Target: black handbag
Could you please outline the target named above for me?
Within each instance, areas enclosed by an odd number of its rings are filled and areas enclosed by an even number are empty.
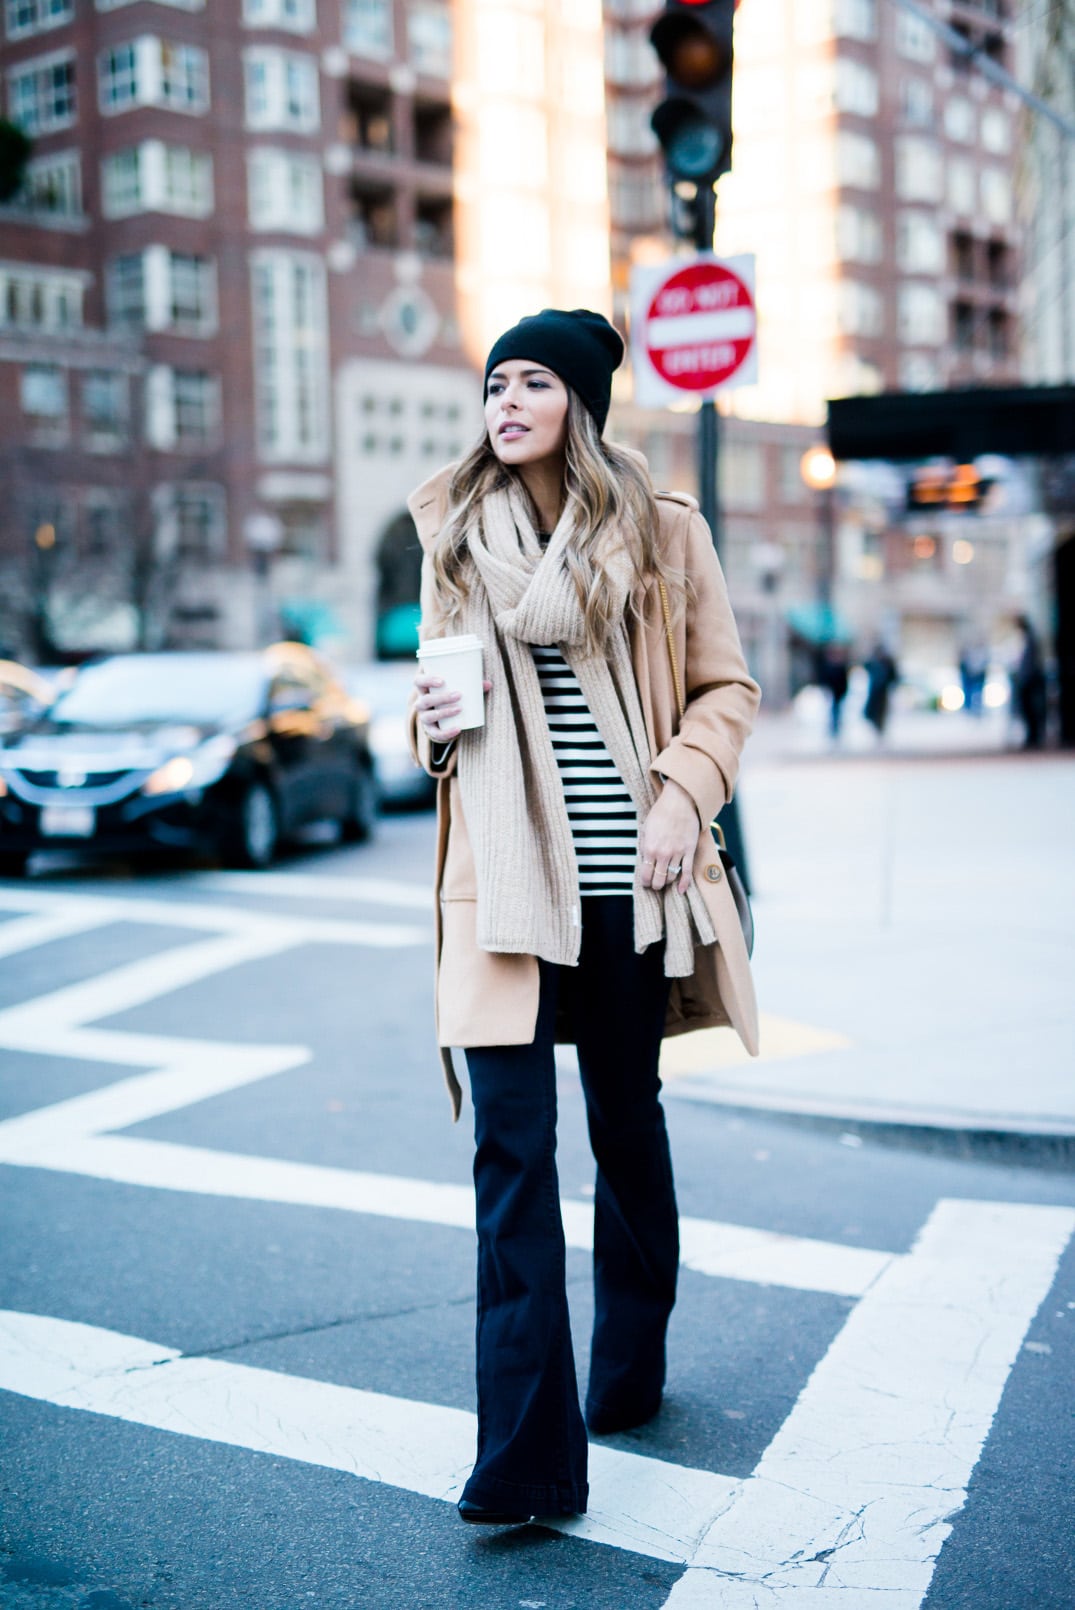
[[[724,832],[717,819],[713,819],[710,828],[718,858],[734,902],[742,931],[748,958],[752,957],[755,937],[754,920],[749,898],[743,879],[726,844]],[[670,665],[675,693],[679,723],[682,722],[685,709],[685,700],[674,643],[667,590],[663,579],[657,578],[662,605]]]

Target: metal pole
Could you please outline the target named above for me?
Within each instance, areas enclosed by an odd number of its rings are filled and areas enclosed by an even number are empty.
[[[711,530],[714,546],[719,558],[722,536],[718,478],[720,443],[719,417],[714,399],[706,399],[700,403],[698,438],[698,481],[700,510]],[[728,848],[749,894],[750,885],[745,846],[738,811],[737,801],[734,797],[718,814]],[[713,252],[716,199],[713,184],[699,185],[695,206],[695,248],[701,252]]]

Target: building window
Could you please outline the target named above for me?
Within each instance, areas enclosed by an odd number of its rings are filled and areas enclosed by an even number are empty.
[[[760,444],[729,441],[720,457],[719,466],[722,499],[729,509],[748,510],[761,509],[764,504],[764,461]]]
[[[933,86],[926,80],[918,77],[901,79],[900,90],[901,113],[904,121],[913,126],[921,128],[932,128],[934,121],[934,107]]]
[[[378,59],[390,57],[394,50],[392,0],[345,0],[344,15],[344,43],[353,54],[371,56]]]
[[[243,0],[243,22],[251,26],[272,27],[296,33],[306,34],[312,32],[316,24],[315,0]]]
[[[975,241],[970,234],[960,231],[951,236],[956,277],[961,282],[972,282],[976,277],[976,258]]]
[[[380,87],[353,82],[348,86],[347,103],[353,122],[353,140],[359,150],[389,155],[394,148],[391,96],[389,90]]]
[[[899,367],[899,381],[901,390],[923,392],[938,389],[940,385],[940,376],[936,358],[923,353],[906,353],[901,355]]]
[[[222,558],[226,551],[227,528],[225,488],[215,485],[195,482],[166,484],[154,489],[157,552],[196,563],[207,563]]]
[[[159,106],[192,113],[203,113],[209,106],[208,58],[205,51],[195,46],[173,43],[149,35],[103,50],[98,57],[99,108],[106,113],[120,112],[135,106]]]
[[[358,249],[377,248],[395,248],[399,243],[399,228],[395,193],[390,187],[354,183],[350,189],[353,211],[348,230],[349,238]]]
[[[882,232],[881,221],[875,213],[843,203],[837,210],[836,221],[837,253],[842,260],[854,262],[871,263],[880,261],[882,254]]]
[[[838,37],[870,42],[877,38],[877,0],[835,0],[833,11],[833,32]]]
[[[324,268],[321,258],[283,251],[255,251],[251,261],[255,364],[255,386],[258,447],[262,458],[271,461],[322,462],[328,451],[327,391],[328,387],[326,286]]]
[[[972,103],[963,96],[954,96],[946,102],[944,112],[944,123],[945,131],[949,138],[956,142],[967,144],[972,143],[975,137],[975,112]]]
[[[871,118],[876,115],[879,103],[878,77],[874,70],[848,57],[839,57],[836,63],[835,101],[837,111]]]
[[[945,341],[945,311],[943,299],[935,287],[925,284],[909,284],[901,287],[899,292],[898,313],[900,341],[908,345],[939,346]]]
[[[148,141],[139,146],[127,148],[104,159],[102,166],[102,204],[105,217],[114,218],[150,211],[193,217],[207,217],[213,210],[213,172],[211,156],[185,147],[166,145],[160,141]]]
[[[70,127],[76,121],[77,109],[74,54],[67,51],[25,62],[8,73],[8,103],[11,119],[22,127],[25,133],[32,136],[48,134]]]
[[[68,405],[66,372],[59,365],[43,364],[30,364],[23,369],[21,377],[20,398],[23,413],[32,420],[42,422],[66,421]]]
[[[1011,350],[1010,321],[1005,311],[1000,309],[991,309],[987,318],[987,328],[990,356],[997,361],[1008,358]]]
[[[82,383],[82,416],[84,431],[91,445],[99,447],[120,445],[126,437],[128,397],[127,379],[123,373],[109,371],[91,371],[84,376]]]
[[[611,97],[606,106],[609,151],[624,156],[648,156],[657,150],[658,143],[650,124],[651,107],[647,99],[637,96]]]
[[[101,559],[116,555],[121,545],[128,512],[123,499],[104,489],[93,489],[86,496],[83,509],[83,552],[88,557]]]
[[[907,272],[942,275],[945,265],[944,235],[934,216],[925,212],[902,211],[897,215],[896,232],[896,254],[898,267]]]
[[[5,12],[7,37],[11,39],[23,38],[61,26],[71,20],[74,14],[74,0],[6,0]]]
[[[13,205],[34,214],[43,214],[58,218],[78,219],[82,217],[82,201],[80,157],[76,150],[51,154],[33,160],[27,164],[22,190]]]
[[[1003,290],[1010,288],[1012,281],[1010,262],[1011,255],[1006,243],[991,240],[987,247],[987,269],[989,283],[993,288]]]
[[[992,154],[1005,155],[1011,150],[1011,122],[1007,115],[996,108],[988,108],[982,111],[981,126],[981,138],[983,147]]]
[[[178,333],[195,334],[209,333],[217,327],[215,264],[207,257],[168,252],[169,286],[168,328]]]
[[[837,312],[838,327],[841,333],[866,337],[877,337],[883,333],[883,301],[879,292],[873,287],[854,280],[845,280],[840,283],[838,295]]]
[[[414,155],[416,161],[447,169],[451,169],[453,156],[453,119],[450,105],[438,102],[422,102],[414,105]]]
[[[982,213],[989,223],[995,225],[1005,225],[1010,221],[1012,210],[1012,185],[1009,176],[999,169],[989,169],[982,172],[980,181]]]
[[[609,175],[609,198],[612,227],[627,230],[642,228],[650,229],[658,227],[662,219],[665,205],[664,193],[655,174],[629,166],[624,167],[617,164],[611,167]]]
[[[895,141],[896,191],[902,200],[932,202],[940,201],[943,193],[944,169],[940,148],[932,141],[914,136],[904,136]]]
[[[607,78],[612,84],[627,87],[650,88],[661,75],[660,63],[643,30],[618,31],[606,29],[605,44],[605,69]],[[520,64],[525,72],[526,64],[525,59]]]
[[[320,126],[320,113],[317,63],[313,57],[270,48],[255,48],[244,52],[247,125],[255,129],[277,129],[303,133],[316,132]]]
[[[108,314],[112,327],[141,332],[146,326],[145,276],[142,253],[124,255],[114,259],[109,266],[106,277]]]
[[[454,255],[453,204],[450,198],[423,198],[419,196],[415,202],[414,243],[415,248],[423,257],[450,258]]]
[[[875,189],[880,185],[881,167],[880,151],[877,142],[868,136],[846,129],[840,129],[836,140],[837,178],[839,185],[867,189]]]
[[[908,12],[900,11],[896,17],[896,46],[898,53],[908,59],[924,62],[933,62],[936,51],[936,37],[930,27],[918,17]]]
[[[147,437],[151,446],[163,450],[204,447],[211,444],[216,434],[219,420],[219,379],[205,372],[174,369],[168,366],[159,365],[151,369],[147,381]]]
[[[971,162],[963,159],[951,159],[948,165],[948,203],[954,212],[967,216],[974,216],[977,208],[977,189],[975,168]]]
[[[411,64],[418,72],[441,77],[450,77],[452,72],[452,22],[450,6],[442,0],[411,0],[406,15],[408,57]]]
[[[282,150],[263,148],[248,152],[248,201],[250,226],[254,228],[308,235],[321,232],[324,226],[323,181],[321,165],[315,157]]]
[[[956,302],[952,308],[953,331],[953,342],[957,352],[966,353],[973,351],[975,344],[975,309],[970,303]]]
[[[79,275],[21,265],[0,265],[0,328],[13,328],[54,332],[81,328],[82,322],[83,278]]]

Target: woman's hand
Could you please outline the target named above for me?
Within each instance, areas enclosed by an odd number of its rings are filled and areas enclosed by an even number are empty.
[[[674,780],[668,779],[643,825],[640,838],[641,880],[643,886],[659,891],[674,884],[684,894],[691,884],[693,861],[701,830],[697,811],[690,795]]]
[[[461,694],[447,688],[442,679],[420,670],[414,679],[417,692],[416,709],[420,721],[431,741],[443,743],[450,742],[459,736],[461,729],[456,725],[461,709]],[[491,682],[485,679],[483,689],[487,695],[491,688]]]

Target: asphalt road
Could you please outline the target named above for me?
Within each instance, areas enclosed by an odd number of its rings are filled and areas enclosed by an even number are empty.
[[[267,875],[58,868],[0,890],[0,1598],[4,1610],[560,1610],[824,1609],[1071,1610],[1074,1602],[1075,1179],[1057,1170],[961,1160],[748,1116],[670,1092],[668,1109],[686,1237],[666,1405],[653,1425],[594,1450],[592,1515],[573,1529],[478,1533],[461,1525],[452,1506],[472,1451],[473,1235],[468,1226],[469,1116],[452,1128],[430,1025],[429,816],[388,818],[372,846],[305,851]],[[560,1163],[577,1352],[583,1380],[590,1309],[585,1214],[593,1180],[576,1080],[562,1071]]]

